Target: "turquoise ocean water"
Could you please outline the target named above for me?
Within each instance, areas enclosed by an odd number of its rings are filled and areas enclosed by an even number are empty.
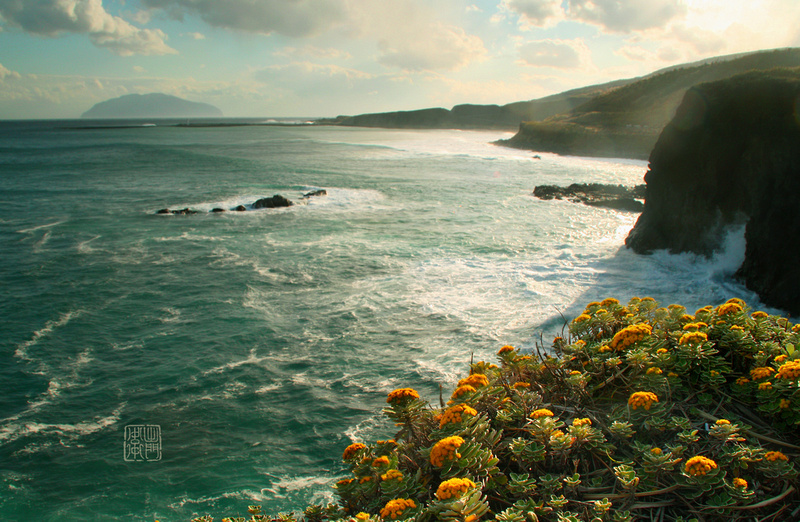
[[[565,157],[500,148],[489,143],[509,135],[495,132],[407,131],[308,126],[180,127],[162,125],[80,129],[84,122],[0,122],[0,511],[1,520],[187,520],[200,514],[241,514],[248,504],[263,504],[269,512],[289,511],[332,498],[331,484],[343,475],[339,455],[350,442],[392,437],[394,431],[379,415],[388,391],[410,385],[436,404],[441,384],[447,394],[472,358],[490,360],[504,343],[530,350],[542,336],[554,336],[587,302],[612,296],[625,300],[636,294],[693,308],[738,296],[757,306],[757,298],[729,278],[743,256],[741,233],[732,233],[727,252],[712,260],[670,255],[636,256],[621,246],[637,215],[559,201],[543,202],[530,196],[535,185],[581,182],[639,184],[646,170],[646,162]],[[145,461],[126,451],[126,426],[159,426],[161,451]],[[278,193],[298,202],[294,207],[213,214],[212,207],[230,208]],[[202,211],[194,215],[155,215],[158,209],[188,207]],[[328,195],[300,201],[302,193],[324,188]]]

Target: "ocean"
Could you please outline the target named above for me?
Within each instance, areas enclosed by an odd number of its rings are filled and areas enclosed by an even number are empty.
[[[435,405],[468,370],[469,360],[493,360],[499,347],[508,343],[526,351],[562,332],[565,323],[592,300],[646,296],[692,309],[736,297],[776,314],[730,277],[743,259],[743,231],[731,231],[727,250],[713,259],[664,253],[640,257],[623,247],[637,214],[532,197],[535,185],[592,182],[632,185],[642,183],[647,162],[569,157],[504,148],[490,144],[510,133],[448,130],[410,131],[298,125],[202,127],[126,122],[94,127],[83,121],[0,122],[0,383],[0,520],[141,520],[184,521],[208,513],[218,517],[245,513],[248,504],[262,504],[267,513],[287,512],[333,499],[331,484],[346,474],[339,457],[349,443],[392,437],[394,427],[380,415],[388,391],[410,385]],[[297,203],[287,208],[211,213],[214,208],[231,209],[278,193]],[[162,208],[199,210],[193,215],[158,215]],[[302,199],[303,194],[321,188],[328,194]]]

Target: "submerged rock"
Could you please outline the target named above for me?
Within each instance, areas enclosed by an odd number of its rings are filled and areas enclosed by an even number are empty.
[[[644,185],[629,188],[621,185],[599,184],[577,184],[561,187],[553,185],[541,185],[534,188],[533,195],[542,200],[564,199],[593,206],[605,207],[624,211],[641,212],[644,207],[643,203],[637,200],[644,197]]]
[[[302,197],[304,199],[317,196],[323,196],[327,195],[327,191],[324,189],[320,189],[312,191],[311,191],[304,194]]]
[[[186,208],[178,210],[173,210],[166,208],[168,209],[162,209],[156,212],[158,214],[186,215],[196,214],[200,211],[193,210]]]
[[[749,73],[727,80],[699,85],[688,91],[673,120],[666,126],[650,156],[650,169],[645,177],[647,185],[644,211],[626,239],[626,245],[638,253],[648,253],[660,248],[674,252],[694,252],[708,256],[722,247],[727,228],[746,223],[745,260],[736,274],[748,288],[758,293],[765,303],[788,311],[793,315],[800,314],[800,266],[797,262],[795,246],[800,238],[800,214],[797,210],[797,196],[800,191],[800,74],[786,69],[763,73]]]

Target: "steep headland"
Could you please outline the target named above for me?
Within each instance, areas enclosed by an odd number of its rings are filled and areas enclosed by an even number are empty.
[[[173,96],[160,93],[153,93],[144,95],[136,94],[126,95],[95,104],[92,108],[82,114],[83,119],[110,119],[161,118],[209,118],[222,117],[223,113],[218,108],[208,104],[193,102]]]
[[[626,245],[641,254],[659,249],[708,255],[721,246],[725,231],[729,226],[746,223],[746,243],[745,260],[737,273],[747,287],[758,293],[765,303],[784,309],[795,315],[800,314],[800,269],[796,255],[800,226],[797,198],[800,193],[800,69],[749,73],[726,80],[698,85],[687,92],[675,116],[661,134],[650,156],[650,168],[645,177],[647,186],[645,208],[626,240]]]

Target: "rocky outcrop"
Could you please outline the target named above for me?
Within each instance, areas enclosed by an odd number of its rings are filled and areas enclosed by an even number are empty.
[[[796,255],[800,231],[800,213],[797,209],[800,190],[800,73],[796,70],[777,70],[766,73],[750,73],[727,80],[700,85],[688,91],[673,120],[666,126],[650,156],[650,168],[645,177],[647,187],[645,208],[626,240],[626,245],[639,253],[648,253],[656,249],[709,255],[722,246],[726,228],[746,223],[745,260],[736,275],[767,304],[786,310],[794,315],[800,314],[800,267]]]
[[[644,209],[644,205],[640,200],[644,198],[645,185],[641,185],[631,188],[620,185],[600,184],[576,184],[565,187],[550,185],[541,185],[534,188],[533,195],[542,200],[565,199],[573,202],[625,211],[640,212]]]
[[[259,199],[252,204],[252,209],[275,208],[279,208],[292,206],[294,202],[279,194],[277,194],[271,197]],[[156,214],[179,215],[197,214],[199,211],[186,208],[178,210],[173,210],[167,208],[156,211]],[[299,201],[306,204],[308,199],[327,195],[326,189],[316,189],[303,194]],[[248,210],[245,205],[239,205],[230,210],[239,212],[243,212]],[[227,211],[224,208],[216,207],[209,212],[214,213],[222,213]]]
[[[282,195],[277,194],[269,198],[263,198],[258,200],[253,204],[253,208],[257,209],[268,208],[272,208],[287,207],[292,205],[293,203]]]

